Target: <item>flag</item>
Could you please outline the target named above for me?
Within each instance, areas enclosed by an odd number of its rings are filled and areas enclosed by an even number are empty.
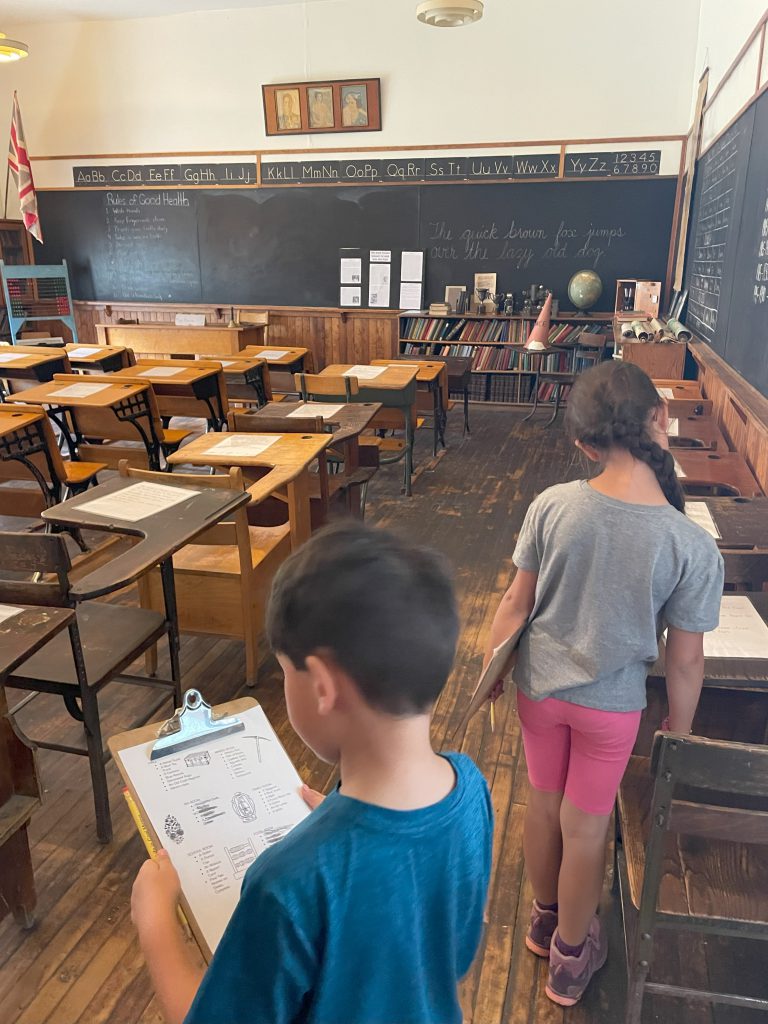
[[[14,91],[13,108],[8,163],[18,190],[19,200],[23,221],[26,228],[32,236],[42,243],[42,235],[38,211],[38,207],[31,166],[24,136],[18,98]]]

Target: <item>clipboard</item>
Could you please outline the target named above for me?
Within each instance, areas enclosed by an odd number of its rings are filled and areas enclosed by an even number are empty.
[[[172,856],[175,852],[173,845],[159,835],[144,805],[124,760],[124,752],[132,748],[155,742],[171,726],[171,734],[179,732],[171,723],[178,723],[179,715],[178,711],[168,722],[155,722],[142,727],[115,735],[108,740],[108,746],[129,795],[141,822],[145,835],[138,823],[139,832],[146,842],[147,834],[155,849],[166,848]],[[179,902],[192,934],[206,963],[210,962],[214,951],[209,944],[194,911],[182,888]],[[211,708],[206,703],[203,708],[215,719],[236,717],[260,707],[259,702],[251,697],[242,697]],[[169,753],[172,758],[194,755],[196,743],[187,738]],[[205,732],[198,729],[199,737],[196,744],[204,745],[206,741],[228,735],[226,731]],[[229,740],[238,740],[237,730],[229,729]],[[283,747],[275,733],[275,740],[282,754],[289,760]],[[162,760],[149,758],[151,764],[163,764]],[[219,836],[212,831],[212,839],[216,840]]]
[[[519,641],[528,625],[527,621],[514,632],[494,650],[490,661],[481,676],[472,694],[469,705],[454,733],[453,740],[467,728],[470,720],[489,699],[490,695],[498,682],[506,680],[515,664]]]

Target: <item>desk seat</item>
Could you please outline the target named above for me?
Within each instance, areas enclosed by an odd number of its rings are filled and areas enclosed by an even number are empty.
[[[174,571],[179,587],[179,577],[186,571],[205,571],[207,578],[238,576],[242,573],[238,551],[233,545],[208,545],[190,544],[181,549],[174,557]],[[276,526],[249,526],[249,533],[252,561],[254,568],[266,561],[276,549],[284,545],[288,537],[286,553],[290,553],[290,531],[287,523]]]
[[[152,639],[161,636],[165,630],[165,617],[162,613],[146,609],[106,604],[101,602],[84,602],[78,606],[77,617],[89,685],[101,685],[116,673],[115,664],[126,665],[132,660],[133,652]],[[69,634],[62,631],[39,651],[16,669],[15,675],[44,682],[78,685]]]

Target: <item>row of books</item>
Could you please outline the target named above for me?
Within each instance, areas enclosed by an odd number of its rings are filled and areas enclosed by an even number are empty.
[[[529,320],[480,320],[432,318],[424,317],[402,317],[401,322],[401,338],[424,341],[458,341],[475,344],[503,344],[524,345],[529,336],[534,323]],[[602,326],[598,324],[553,323],[549,329],[548,343],[552,345],[575,344],[583,332],[600,333]]]
[[[568,352],[553,352],[540,357],[519,348],[505,348],[479,347],[468,345],[435,344],[427,346],[403,342],[403,354],[425,358],[429,356],[448,356],[472,358],[472,371],[493,373],[492,372],[516,371],[523,373],[545,372],[550,373],[579,373],[592,365],[592,360],[581,355],[578,349]]]

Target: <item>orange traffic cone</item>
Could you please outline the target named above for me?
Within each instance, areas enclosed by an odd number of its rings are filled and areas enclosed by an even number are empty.
[[[552,298],[552,293],[550,292],[547,297],[534,326],[525,345],[526,349],[537,351],[545,350],[548,346],[548,340],[550,329],[550,325]]]

